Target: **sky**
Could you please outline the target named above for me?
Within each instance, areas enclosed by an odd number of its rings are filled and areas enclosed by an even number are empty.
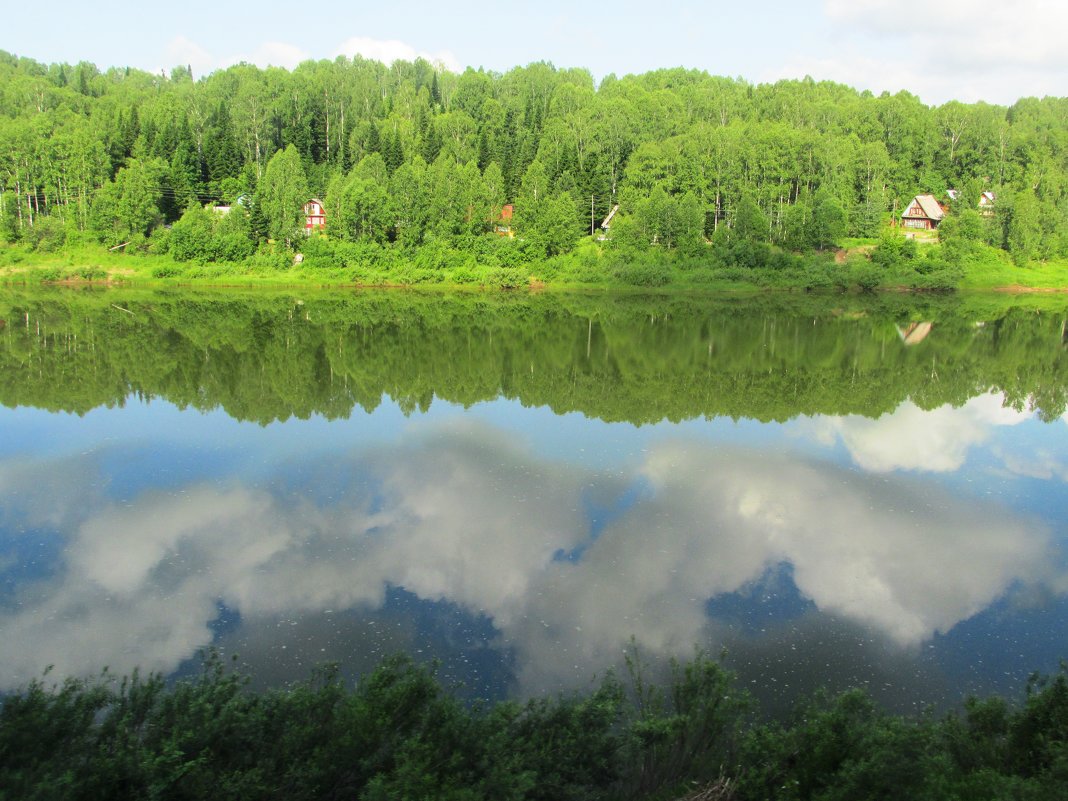
[[[555,0],[527,3],[324,0],[314,3],[186,0],[180,3],[53,0],[48,3],[18,3],[4,12],[0,49],[48,63],[90,61],[103,68],[130,66],[153,71],[189,64],[197,77],[241,61],[292,68],[302,61],[358,54],[388,62],[422,56],[457,71],[470,66],[500,72],[536,61],[589,69],[595,78],[681,66],[760,83],[809,75],[878,92],[909,90],[930,105],[954,99],[1009,104],[1025,96],[1068,96],[1068,4],[1060,0],[1021,0],[999,4],[960,0],[905,5],[898,0],[813,0],[734,2],[719,0],[662,0],[655,2],[575,3]]]

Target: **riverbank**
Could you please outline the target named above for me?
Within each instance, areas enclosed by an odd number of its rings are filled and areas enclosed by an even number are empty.
[[[686,664],[671,663],[665,683],[653,682],[635,657],[624,681],[610,675],[584,695],[470,706],[456,700],[430,670],[401,657],[387,659],[353,687],[343,680],[337,668],[321,668],[306,682],[288,689],[250,692],[245,679],[214,654],[207,656],[200,675],[170,686],[158,675],[67,682],[49,687],[41,680],[6,698],[0,710],[1,783],[18,798],[52,798],[58,785],[66,798],[100,798],[101,788],[123,788],[130,797],[150,797],[180,785],[186,798],[215,798],[222,786],[230,798],[431,797],[454,799],[703,799],[731,801],[777,797],[788,786],[791,798],[1061,798],[1068,682],[1064,673],[1028,684],[1026,702],[1017,706],[1001,698],[971,699],[961,710],[938,720],[932,716],[900,717],[884,713],[860,690],[805,699],[786,722],[763,722],[732,674],[701,654]]]
[[[872,259],[872,243],[850,243],[848,248],[802,255],[788,254],[780,260],[757,267],[723,263],[714,259],[680,259],[675,253],[654,251],[623,255],[606,251],[590,241],[571,252],[531,264],[486,267],[470,259],[457,266],[421,264],[419,259],[383,263],[372,258],[354,264],[299,256],[280,249],[242,262],[178,261],[166,254],[138,253],[127,255],[89,244],[57,252],[40,252],[16,246],[0,247],[0,284],[73,284],[230,287],[276,286],[365,287],[413,287],[418,286],[481,289],[668,289],[725,292],[778,290],[887,291],[933,291],[978,290],[1010,292],[1068,292],[1068,261],[1034,262],[1024,267],[1014,265],[1005,253],[986,247],[963,267],[930,260],[881,264]]]

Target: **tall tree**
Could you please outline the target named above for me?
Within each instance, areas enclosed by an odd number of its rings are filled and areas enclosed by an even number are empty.
[[[268,237],[290,244],[303,229],[303,204],[310,198],[307,181],[300,154],[292,144],[275,153],[268,162],[257,192],[257,201],[266,221]]]

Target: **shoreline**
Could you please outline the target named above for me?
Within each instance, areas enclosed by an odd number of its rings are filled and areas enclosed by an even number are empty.
[[[71,275],[56,279],[38,279],[24,272],[6,272],[0,267],[0,287],[102,288],[189,289],[291,289],[306,288],[328,290],[392,290],[473,293],[610,292],[652,294],[789,294],[793,293],[834,295],[899,294],[923,296],[956,294],[1055,295],[1068,294],[1068,286],[1007,284],[984,286],[963,285],[951,288],[929,288],[895,284],[882,285],[872,288],[811,287],[800,284],[765,284],[732,282],[672,283],[656,286],[639,286],[621,283],[580,283],[533,280],[528,284],[511,287],[443,281],[414,283],[331,280],[309,275],[293,276],[269,275],[168,278],[163,279],[136,275],[110,276],[102,278],[87,278]]]
[[[465,292],[500,292],[585,291],[758,294],[765,293],[901,293],[922,295],[958,292],[994,292],[1004,294],[1068,294],[1068,261],[1034,262],[1020,268],[991,253],[983,253],[973,262],[935,274],[902,265],[876,266],[857,247],[805,254],[788,269],[723,267],[713,261],[678,263],[668,251],[660,263],[646,255],[640,263],[619,262],[607,253],[582,254],[588,263],[575,270],[576,254],[571,254],[509,268],[420,269],[411,264],[398,270],[359,264],[329,267],[310,267],[297,263],[285,268],[225,262],[177,261],[163,254],[110,254],[87,248],[41,253],[13,247],[0,247],[0,285],[34,286],[192,288],[309,287],[337,289],[432,289]]]

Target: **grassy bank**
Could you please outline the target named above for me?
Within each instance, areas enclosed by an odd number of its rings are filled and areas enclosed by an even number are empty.
[[[17,246],[0,247],[0,282],[21,284],[86,282],[149,285],[259,286],[433,286],[501,289],[532,288],[669,288],[700,291],[814,290],[861,291],[890,290],[943,291],[958,290],[1068,291],[1068,260],[1016,266],[1001,250],[977,247],[962,264],[943,259],[937,246],[924,246],[919,257],[881,256],[874,239],[850,241],[844,249],[800,255],[770,249],[684,257],[675,252],[654,249],[636,253],[619,253],[586,239],[573,252],[530,263],[504,264],[492,258],[483,261],[469,253],[441,249],[427,258],[423,252],[407,257],[382,248],[340,253],[318,243],[299,257],[283,248],[270,247],[241,262],[179,261],[167,254],[115,252],[89,243],[48,253]]]

